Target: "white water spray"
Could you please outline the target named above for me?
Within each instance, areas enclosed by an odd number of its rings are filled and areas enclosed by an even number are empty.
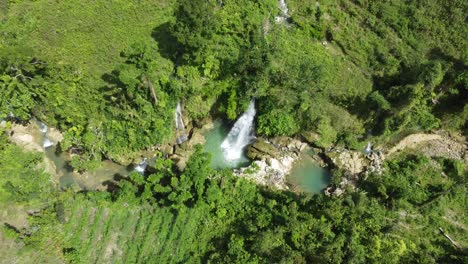
[[[52,141],[47,137],[48,127],[45,123],[38,121],[39,130],[44,134],[44,137],[42,143],[43,148],[47,148],[53,146],[54,144],[54,142]]]
[[[288,8],[284,0],[279,0],[279,8],[281,12],[281,14],[280,15],[275,17],[275,21],[278,23],[286,23],[288,18],[290,17],[288,13]]]
[[[53,146],[54,144],[51,140],[46,137],[45,137],[43,141],[43,147],[46,148]]]
[[[176,109],[175,115],[175,119],[177,138],[177,144],[180,144],[188,140],[185,129],[185,124],[184,126],[182,111],[180,102],[178,102]]]
[[[285,17],[289,17],[288,10],[288,8],[284,0],[280,0],[279,3],[279,7],[281,11],[283,16]]]
[[[253,121],[256,113],[254,100],[252,100],[249,105],[248,109],[235,123],[233,127],[221,145],[221,146],[225,160],[230,161],[234,161],[239,160],[242,156],[243,151],[246,146],[251,143],[255,139],[254,130],[254,126]]]
[[[364,151],[366,154],[370,154],[372,151],[372,144],[369,142],[368,142],[366,147]]]
[[[144,173],[148,164],[147,162],[147,158],[144,158],[142,162],[138,163],[139,164],[135,166],[134,170],[139,173],[141,174],[145,174]]]
[[[48,131],[48,126],[42,122],[39,121],[39,128],[42,133],[47,133]]]

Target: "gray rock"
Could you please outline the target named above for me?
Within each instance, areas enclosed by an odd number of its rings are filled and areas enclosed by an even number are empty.
[[[187,144],[183,143],[185,144],[177,145],[175,147],[174,154],[178,156],[188,156],[190,153],[190,151],[187,145]]]
[[[199,144],[203,144],[202,145],[206,143],[205,137],[203,135],[200,131],[200,129],[196,129],[196,127],[193,131],[192,135],[188,142],[188,144],[192,149],[195,145]]]
[[[163,145],[158,147],[158,150],[162,152],[164,154],[168,155],[172,155],[174,152],[174,146],[169,144],[165,144]]]
[[[309,143],[312,144],[314,144],[321,139],[321,136],[318,134],[314,132],[311,131],[301,132],[302,137]]]
[[[270,157],[273,158],[279,158],[280,156],[280,152],[276,147],[269,143],[263,140],[258,140],[258,141],[248,147],[247,152],[247,157],[254,160],[260,160],[265,159]]]
[[[49,127],[47,134],[47,137],[52,141],[57,143],[62,141],[63,140],[63,136],[61,132],[57,129],[52,127]]]
[[[334,165],[340,169],[344,170],[347,174],[352,176],[356,176],[361,173],[364,172],[365,168],[370,164],[363,156],[361,152],[351,151],[346,150],[341,152],[327,152],[326,155],[330,158]]]

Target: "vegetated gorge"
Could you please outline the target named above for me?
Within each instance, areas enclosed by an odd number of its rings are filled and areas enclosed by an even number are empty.
[[[468,263],[467,151],[468,117],[468,34],[466,1],[266,0],[214,0],[106,1],[0,0],[0,254],[2,263]]]

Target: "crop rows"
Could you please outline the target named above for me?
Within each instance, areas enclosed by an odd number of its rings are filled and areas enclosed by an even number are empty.
[[[143,263],[156,261],[161,262],[177,262],[186,261],[189,255],[193,255],[199,221],[197,209],[187,209],[174,213],[167,209],[158,209],[152,210],[138,206],[124,206],[118,203],[113,204],[97,205],[89,201],[74,200],[82,206],[71,206],[68,212],[68,221],[65,225],[66,231],[66,248],[72,248],[75,254],[72,260],[78,263]]]

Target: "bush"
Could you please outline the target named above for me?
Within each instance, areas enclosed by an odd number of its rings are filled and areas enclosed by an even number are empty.
[[[265,114],[258,116],[258,128],[257,130],[259,134],[267,136],[289,136],[294,134],[298,132],[299,127],[293,115],[287,112],[277,109]]]

